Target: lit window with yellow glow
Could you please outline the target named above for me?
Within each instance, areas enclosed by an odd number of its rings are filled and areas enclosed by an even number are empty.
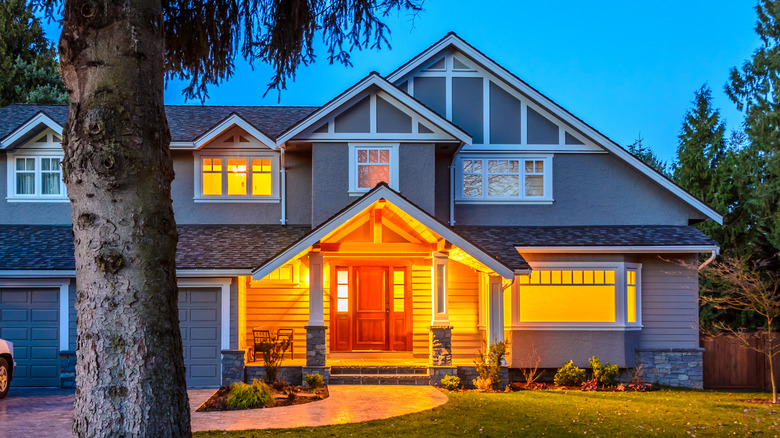
[[[637,323],[637,272],[633,269],[629,269],[626,271],[627,311],[627,323]]]
[[[222,195],[222,160],[218,158],[203,158],[203,195]]]
[[[228,195],[246,195],[247,191],[247,172],[246,159],[228,159]]]
[[[252,159],[252,194],[256,196],[270,196],[272,193],[272,173],[271,158],[262,158],[260,159]]]
[[[520,322],[565,323],[614,323],[616,319],[615,270],[533,270],[531,276],[519,276],[520,290]]]
[[[336,286],[337,312],[349,312],[349,273],[347,269],[336,269]]]
[[[397,313],[405,311],[405,279],[406,273],[403,268],[396,268],[393,272],[393,311]]]
[[[206,199],[258,199],[278,197],[278,189],[275,185],[274,172],[278,166],[275,157],[231,156],[226,155],[221,157],[200,157],[201,169],[201,190],[199,195]]]

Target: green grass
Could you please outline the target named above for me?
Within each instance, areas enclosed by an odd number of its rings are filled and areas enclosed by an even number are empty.
[[[357,437],[404,436],[475,436],[492,437],[517,436],[540,437],[561,437],[573,434],[589,437],[634,436],[675,436],[688,437],[757,435],[771,438],[780,435],[780,407],[766,404],[747,403],[742,400],[758,398],[769,399],[768,394],[733,393],[697,391],[665,390],[649,393],[588,392],[551,390],[547,391],[522,391],[511,393],[449,393],[449,402],[435,409],[405,416],[356,424],[307,428],[195,433],[196,437],[231,437],[301,436],[310,437],[353,436]]]

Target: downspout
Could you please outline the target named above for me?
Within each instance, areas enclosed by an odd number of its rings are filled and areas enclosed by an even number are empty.
[[[286,176],[285,153],[285,148],[283,145],[280,149],[281,153],[280,160],[280,177],[281,181],[280,186],[281,208],[281,220],[280,218],[281,225],[286,225],[287,220],[286,217]]]
[[[711,255],[708,259],[703,262],[698,268],[698,271],[700,271],[710,263],[719,255],[720,249],[721,248],[717,247],[716,248],[712,250]]]

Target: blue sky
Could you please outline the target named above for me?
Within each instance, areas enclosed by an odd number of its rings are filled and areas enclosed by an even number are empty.
[[[460,36],[562,106],[622,145],[633,142],[640,134],[662,159],[669,160],[674,157],[683,116],[690,107],[694,91],[706,82],[713,88],[714,105],[720,109],[730,129],[740,126],[743,117],[722,90],[732,67],[741,65],[760,44],[754,30],[756,18],[752,0],[735,0],[578,1],[532,2],[520,1],[426,0],[424,11],[412,19],[409,15],[394,13],[387,20],[391,28],[391,50],[357,52],[352,55],[353,68],[327,64],[326,52],[320,46],[318,62],[299,71],[295,80],[281,96],[281,105],[322,105],[373,70],[386,75],[452,30]],[[228,82],[210,89],[207,105],[276,105],[278,95],[274,92],[263,98],[271,71],[266,65],[256,65],[254,70],[241,61],[236,73]],[[182,82],[169,82],[165,95],[166,104],[183,104]],[[49,25],[49,36],[56,40],[58,31]]]

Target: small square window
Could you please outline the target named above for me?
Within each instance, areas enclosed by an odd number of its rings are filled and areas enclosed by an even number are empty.
[[[349,193],[353,195],[357,195],[372,189],[382,182],[397,190],[398,160],[398,145],[383,145],[354,145],[350,144],[350,160]]]

